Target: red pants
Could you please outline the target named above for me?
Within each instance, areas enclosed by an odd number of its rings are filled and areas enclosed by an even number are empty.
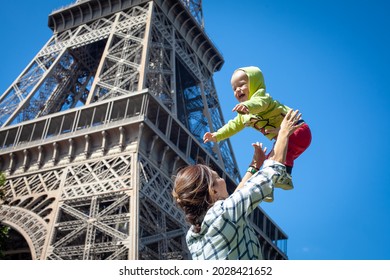
[[[294,164],[294,160],[300,156],[309,146],[312,138],[311,133],[309,126],[305,123],[300,127],[296,130],[294,132],[289,138],[288,146],[285,164],[288,171],[290,170],[289,174]],[[267,157],[273,152],[273,148],[270,153]]]

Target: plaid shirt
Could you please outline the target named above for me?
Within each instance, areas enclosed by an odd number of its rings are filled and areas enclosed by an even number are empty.
[[[244,187],[230,195],[227,199],[217,201],[207,212],[202,223],[200,233],[194,233],[191,227],[186,236],[187,244],[193,259],[201,260],[205,259],[248,260],[263,259],[260,243],[249,221],[248,216],[258,205],[262,201],[264,197],[271,193],[275,181],[281,176],[285,176],[286,173],[285,166],[275,161],[270,160],[266,160],[261,170],[255,174],[246,182]]]

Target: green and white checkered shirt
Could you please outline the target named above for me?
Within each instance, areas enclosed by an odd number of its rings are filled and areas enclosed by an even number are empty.
[[[260,243],[248,219],[249,214],[257,207],[264,197],[271,193],[274,184],[279,177],[286,175],[286,170],[284,165],[272,160],[266,160],[261,170],[255,174],[245,183],[244,187],[230,195],[227,199],[218,201],[208,210],[202,223],[200,233],[194,233],[191,227],[187,234],[186,239],[188,247],[193,259],[204,260],[208,259],[213,260],[221,259],[232,260],[250,260],[263,259]]]

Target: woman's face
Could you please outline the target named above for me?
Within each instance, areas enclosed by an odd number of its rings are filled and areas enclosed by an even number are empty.
[[[226,184],[225,180],[219,176],[217,172],[213,171],[212,172],[212,176],[213,184],[212,189],[213,187],[213,192],[214,198],[215,200],[226,199],[229,195],[227,191]]]

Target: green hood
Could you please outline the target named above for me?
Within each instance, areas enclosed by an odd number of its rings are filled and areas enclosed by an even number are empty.
[[[263,75],[261,71],[258,67],[252,66],[248,66],[250,67],[243,67],[236,70],[241,70],[245,72],[247,74],[249,83],[249,95],[248,99],[250,99],[254,93],[260,89],[264,89],[264,93],[266,90],[266,88]]]

